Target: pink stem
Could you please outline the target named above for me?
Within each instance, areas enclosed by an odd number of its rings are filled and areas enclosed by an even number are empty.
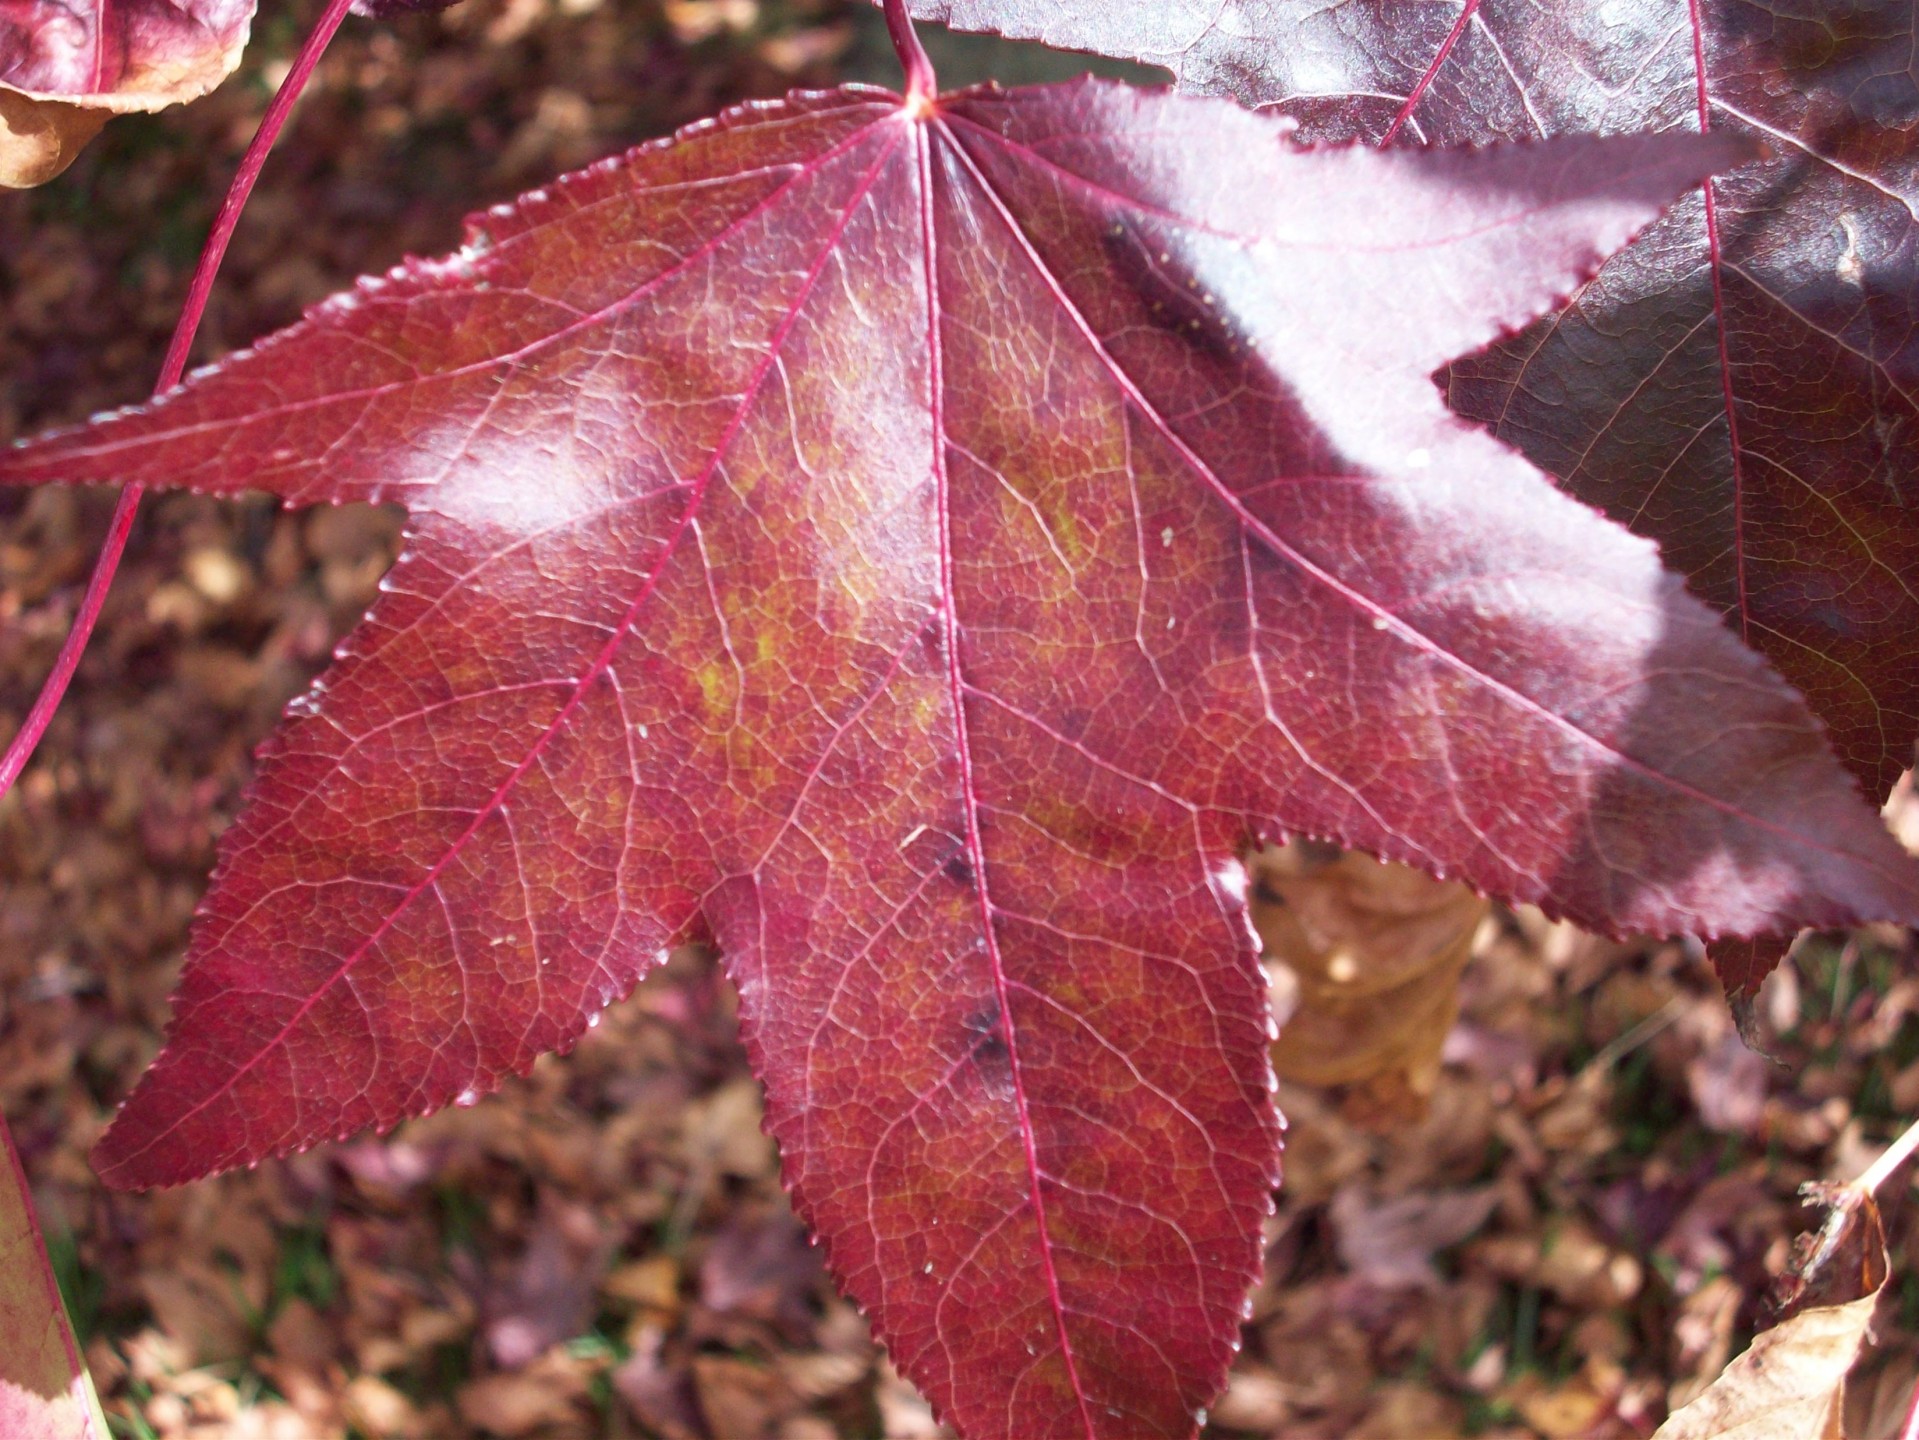
[[[917,37],[904,0],[884,0],[885,19],[891,40],[905,72],[910,100],[930,101],[937,96],[937,83],[932,65]]]
[[[158,396],[180,383],[214,281],[239,218],[265,162],[294,105],[349,10],[352,0],[328,0],[327,8],[306,39],[289,72],[268,107],[234,177],[202,251],[153,393]],[[137,483],[123,488],[79,609],[52,670],[22,726],[0,758],[0,797],[9,791],[36,748],[66,692],[92,634],[128,540],[144,489]]]

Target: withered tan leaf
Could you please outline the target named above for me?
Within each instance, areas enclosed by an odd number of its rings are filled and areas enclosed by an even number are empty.
[[[1845,1304],[1806,1310],[1764,1333],[1699,1396],[1668,1419],[1653,1440],[1782,1440],[1783,1436],[1811,1440],[1842,1440],[1843,1382],[1861,1348],[1880,1294],[1876,1292]]]
[[[44,183],[61,173],[106,122],[108,111],[30,95],[0,84],[0,188],[27,188]]]
[[[1255,860],[1254,919],[1271,963],[1285,966],[1297,988],[1296,1002],[1272,1051],[1276,1070],[1286,1079],[1317,1085],[1366,1085],[1415,1103],[1428,1096],[1437,1077],[1441,1047],[1458,1011],[1458,983],[1489,902],[1461,884],[1437,881],[1418,871],[1355,853],[1296,843],[1262,852]]]
[[[1885,1235],[1869,1176],[1850,1186],[1807,1186],[1803,1192],[1809,1200],[1832,1207],[1823,1227],[1800,1242],[1785,1284],[1787,1317],[1760,1335],[1708,1388],[1666,1420],[1655,1440],[1844,1440],[1845,1380],[1861,1351],[1888,1275]]]

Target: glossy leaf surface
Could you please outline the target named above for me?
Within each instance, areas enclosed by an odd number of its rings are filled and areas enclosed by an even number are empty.
[[[918,0],[916,15],[1169,66],[1182,88],[1292,115],[1307,138],[1454,143],[1572,133],[1706,128],[1752,135],[1771,151],[1682,202],[1637,246],[1616,258],[1565,309],[1447,371],[1448,398],[1606,513],[1661,542],[1666,557],[1809,697],[1840,755],[1877,800],[1912,761],[1919,734],[1919,214],[1919,79],[1913,72],[1914,8],[1903,0],[1792,8],[1744,0],[1576,0],[1544,8],[1514,0],[1170,0],[1152,5],[1081,4],[1076,0]]]
[[[1800,701],[1636,540],[1445,410],[1430,371],[1550,305],[1740,143],[1675,136],[1424,154],[1295,150],[1274,123],[1226,105],[1090,84],[921,103],[858,88],[750,110],[589,171],[486,217],[460,253],[370,282],[159,402],[0,458],[0,482],[119,481],[406,505],[410,542],[375,609],[272,743],[198,921],[167,1047],[100,1149],[116,1184],[163,1184],[435,1108],[565,1045],[676,942],[707,938],[725,955],[797,1205],[908,1374],[971,1435],[1179,1436],[1223,1381],[1277,1166],[1264,1000],[1236,857],[1256,833],[1298,829],[1407,859],[1608,927],[1706,932],[1919,915],[1914,868],[1855,794]]]
[[[155,110],[206,94],[232,71],[246,42],[256,0],[0,0],[0,185],[37,185],[59,173],[111,114]]]

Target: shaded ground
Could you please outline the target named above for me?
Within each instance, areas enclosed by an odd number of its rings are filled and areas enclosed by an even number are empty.
[[[84,1153],[154,1048],[189,917],[259,740],[370,598],[396,540],[393,516],[357,509],[282,516],[266,503],[150,502],[94,649],[38,760],[0,811],[0,1098],[35,1182],[108,1411],[133,1436],[405,1436],[916,1437],[936,1432],[824,1279],[787,1209],[731,1022],[732,996],[705,958],[688,954],[608,1014],[577,1050],[475,1107],[163,1195],[108,1195],[91,1180]],[[1910,935],[1888,931],[1812,942],[1763,997],[1781,1068],[1740,1047],[1699,957],[1677,946],[1615,947],[1526,916],[1485,926],[1429,1118],[1374,1134],[1351,1099],[1289,1086],[1290,1172],[1235,1384],[1212,1416],[1221,1436],[1645,1435],[1744,1344],[1803,1217],[1792,1197],[1802,1180],[1855,1174],[1919,1106],[1919,996]],[[831,80],[848,57],[870,79],[890,75],[872,26],[830,0],[473,0],[437,19],[348,27],[267,174],[209,315],[203,356],[246,342],[362,272],[454,244],[462,212],[740,98]],[[202,230],[299,26],[273,9],[244,74],[204,104],[158,120],[117,121],[65,179],[31,195],[0,195],[0,439],[142,397]],[[111,500],[52,492],[0,498],[0,733],[11,733],[64,632]],[[1891,1196],[1896,1274],[1854,1403],[1857,1434],[1892,1434],[1919,1372],[1919,1279],[1906,1259],[1904,1204]]]

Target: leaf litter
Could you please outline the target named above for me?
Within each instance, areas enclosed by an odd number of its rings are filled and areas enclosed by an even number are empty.
[[[63,722],[72,737],[0,813],[0,858],[9,897],[0,963],[0,1091],[47,1212],[66,1227],[82,1268],[76,1306],[107,1407],[169,1436],[394,1434],[933,1435],[923,1404],[875,1356],[862,1324],[791,1244],[792,1222],[760,1141],[724,986],[695,954],[610,1011],[567,1062],[545,1061],[479,1110],[451,1110],[394,1133],[156,1196],[101,1195],[83,1158],[146,1054],[197,887],[274,706],[260,691],[296,694],[362,604],[391,551],[391,520],[371,511],[300,516],[169,498],[129,562],[120,617]],[[1852,1166],[1919,1104],[1919,1042],[1898,974],[1911,938],[1882,928],[1810,943],[1762,996],[1761,1009],[1794,1071],[1745,1074],[1730,1112],[1696,1100],[1727,1034],[1708,971],[1683,946],[1617,946],[1520,913],[1482,926],[1421,1119],[1381,1132],[1363,1093],[1288,1085],[1289,1176],[1233,1384],[1210,1418],[1218,1435],[1638,1434],[1704,1387],[1760,1320],[1763,1296],[1804,1224],[1796,1187]],[[19,704],[63,626],[64,591],[89,551],[90,496],[0,500],[5,704]],[[113,356],[74,384],[75,359],[25,343],[10,312],[0,342],[9,421],[35,426],[116,400]],[[92,312],[153,324],[95,260],[64,266],[42,249],[23,315]],[[1904,1314],[1881,1316],[1856,1434],[1887,1433],[1919,1368],[1919,1339]],[[233,286],[255,315],[283,302],[287,257],[256,252]],[[1385,1271],[1340,1242],[1356,1219],[1383,1212],[1406,1219]],[[304,259],[312,290],[383,261],[351,249]],[[340,63],[379,67],[379,43],[358,41]],[[480,6],[470,23],[512,27],[511,6]],[[137,387],[140,355],[128,346],[121,393]],[[1906,1268],[1895,1206],[1893,1271]],[[522,35],[566,21],[538,11]],[[217,116],[169,119],[190,135]],[[261,327],[238,317],[228,341]]]

